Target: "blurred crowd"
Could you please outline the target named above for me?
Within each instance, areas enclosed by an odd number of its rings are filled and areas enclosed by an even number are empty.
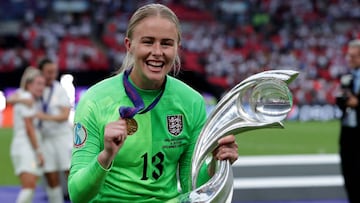
[[[182,49],[183,69],[199,72],[210,82],[227,90],[248,76],[265,70],[280,69],[296,70],[300,72],[298,79],[291,84],[295,104],[334,104],[337,90],[339,86],[339,75],[348,71],[344,55],[348,41],[360,37],[360,3],[356,0],[287,0],[245,0],[241,1],[231,0],[218,1],[214,0],[165,0],[161,1],[103,0],[82,1],[32,0],[3,0],[0,10],[0,19],[3,26],[8,25],[7,31],[17,30],[16,35],[2,32],[0,39],[0,72],[10,71],[32,65],[45,55],[57,61],[61,71],[78,71],[101,70],[113,71],[119,67],[125,55],[123,40],[129,16],[134,10],[145,3],[156,2],[168,5],[180,18],[183,30]],[[10,22],[20,22],[15,26],[10,26]]]

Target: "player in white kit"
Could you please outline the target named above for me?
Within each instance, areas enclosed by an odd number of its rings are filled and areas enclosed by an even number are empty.
[[[21,189],[16,201],[18,203],[25,203],[32,202],[34,191],[38,178],[41,174],[41,167],[44,163],[44,159],[41,147],[41,139],[39,131],[36,129],[37,121],[36,117],[37,110],[35,105],[29,105],[19,102],[14,104],[13,113],[14,124],[13,129],[13,134],[10,153],[16,175],[19,177],[21,185]],[[22,77],[20,86],[15,95],[21,100],[35,100],[40,98],[45,87],[45,80],[40,71],[31,67],[26,69]]]
[[[46,87],[42,99],[39,103],[41,111],[38,114],[38,118],[41,119],[40,124],[40,128],[43,139],[43,147],[45,162],[44,167],[44,171],[47,182],[47,192],[50,203],[58,203],[64,201],[63,196],[64,192],[67,194],[67,188],[65,192],[61,187],[60,172],[64,172],[66,181],[68,174],[70,165],[72,144],[72,126],[68,120],[71,107],[70,100],[65,90],[56,79],[58,75],[58,70],[57,65],[48,59],[43,59],[39,64],[39,68],[46,80]]]
[[[45,162],[43,168],[44,173],[47,183],[46,192],[50,203],[60,203],[64,202],[64,196],[68,196],[67,188],[62,189],[60,177],[61,177],[60,172],[65,174],[64,187],[67,187],[67,178],[69,173],[72,145],[72,127],[68,120],[70,112],[72,106],[69,98],[65,90],[56,79],[58,75],[58,69],[55,63],[48,59],[42,59],[39,64],[38,67],[45,79],[46,88],[45,89],[42,98],[35,102],[34,100],[25,98],[20,98],[17,93],[6,102],[14,104],[21,103],[30,106],[35,103],[37,107],[36,117],[40,119],[38,126],[42,136],[42,148]]]

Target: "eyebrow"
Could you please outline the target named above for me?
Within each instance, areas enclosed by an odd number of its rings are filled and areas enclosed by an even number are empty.
[[[145,36],[140,38],[143,40],[144,39],[149,39],[154,40],[155,38],[156,37]],[[163,38],[165,39],[161,39],[161,41],[176,41],[174,39],[168,38]]]

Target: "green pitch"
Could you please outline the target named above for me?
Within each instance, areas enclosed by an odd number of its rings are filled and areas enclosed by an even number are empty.
[[[0,185],[18,185],[19,183],[18,179],[15,175],[13,170],[12,163],[10,157],[10,145],[12,137],[12,129],[6,128],[0,128],[0,160],[1,166],[0,171],[1,169],[0,178]]]
[[[272,128],[274,129],[263,129],[245,132],[236,136],[239,147],[239,156],[254,155],[274,155],[297,154],[315,154],[338,153],[338,142],[339,128],[340,126],[338,121],[331,121],[327,122],[284,122],[284,129]],[[0,181],[0,185],[17,185],[20,183],[14,174],[12,164],[10,158],[9,151],[12,134],[12,129],[0,129],[0,160],[1,166]]]
[[[239,147],[239,155],[269,155],[267,154],[275,155],[298,154],[319,154],[338,153],[338,140],[340,129],[340,125],[339,121],[317,122],[294,122],[291,121],[283,123],[284,129],[275,128],[261,129],[253,131],[250,131],[237,135],[237,140]]]

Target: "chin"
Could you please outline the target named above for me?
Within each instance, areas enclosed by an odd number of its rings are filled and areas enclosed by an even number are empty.
[[[151,81],[156,82],[162,82],[164,80],[165,76],[163,74],[159,75],[161,74],[155,76],[153,75],[152,75],[147,78]]]
[[[158,71],[153,71],[150,69],[148,69],[147,74],[149,77],[165,77],[163,76],[167,74],[166,73],[165,69],[162,69]]]

